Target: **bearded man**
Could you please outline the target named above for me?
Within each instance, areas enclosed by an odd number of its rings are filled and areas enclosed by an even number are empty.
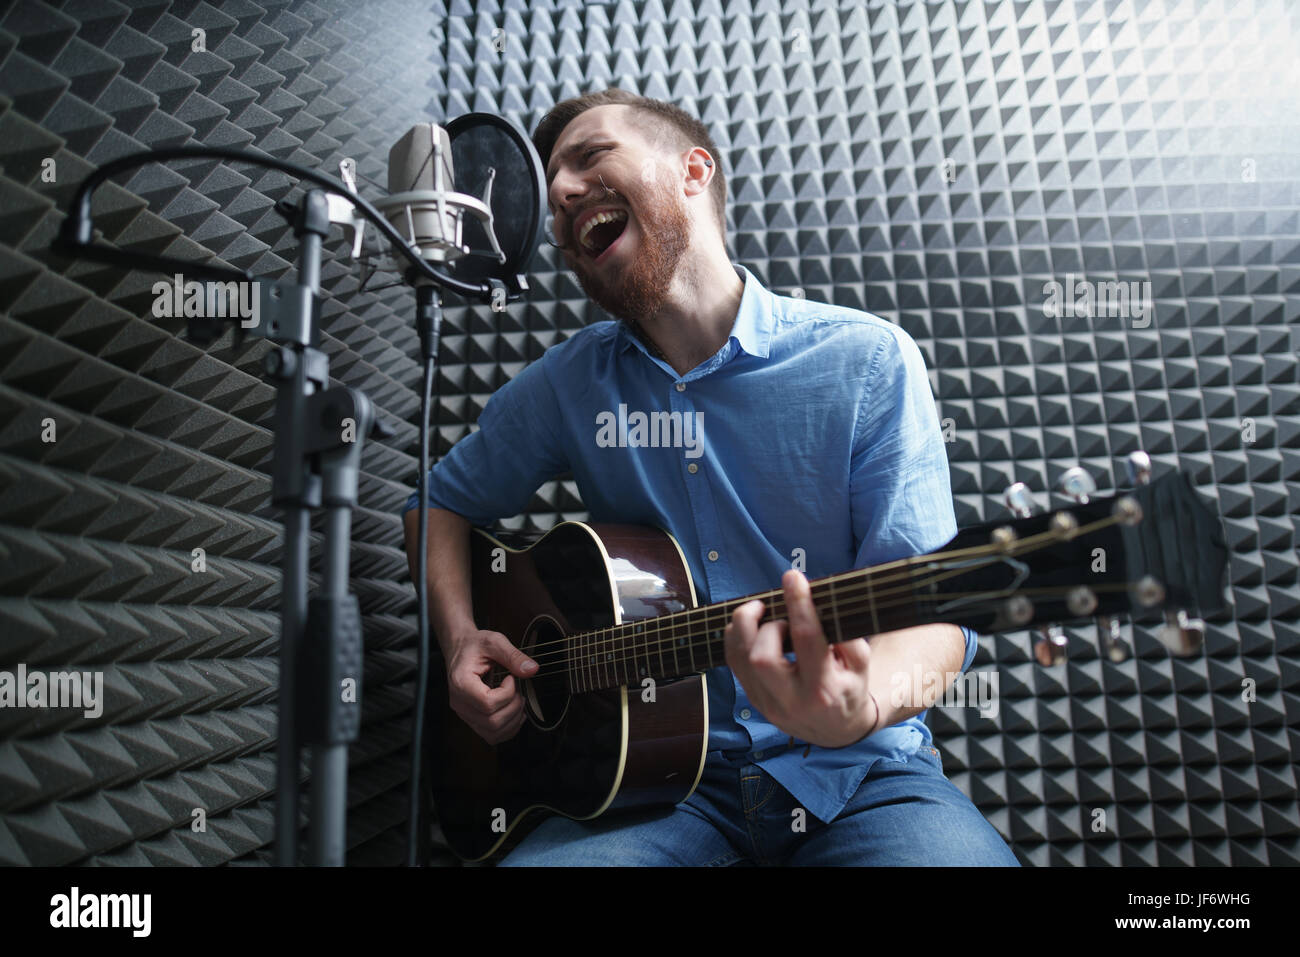
[[[619,321],[596,323],[548,350],[495,394],[479,418],[479,430],[461,440],[428,475],[430,613],[446,663],[451,708],[489,744],[509,740],[526,719],[519,686],[538,666],[502,635],[476,626],[470,602],[469,529],[521,512],[542,482],[572,472],[592,521],[658,526],[679,541],[702,604],[782,586],[789,620],[765,621],[758,600],[739,606],[726,629],[726,664],[707,672],[710,724],[705,767],[695,792],[677,806],[605,815],[586,822],[552,816],[525,838],[502,864],[877,864],[1016,865],[1016,857],[976,808],[943,774],[915,680],[943,689],[971,665],[977,635],[953,624],[930,624],[828,644],[812,603],[807,577],[790,567],[795,554],[813,578],[936,550],[956,533],[947,461],[923,359],[914,341],[896,325],[864,312],[772,293],[726,253],[726,185],[718,149],[702,123],[670,104],[611,89],[563,101],[545,116],[532,136],[544,163],[555,241],[589,298]],[[596,423],[622,405],[637,411],[672,411],[699,424],[698,448],[639,447],[598,441]],[[407,551],[414,577],[418,495],[410,496],[405,517]],[[498,664],[511,674],[495,689],[483,679]]]

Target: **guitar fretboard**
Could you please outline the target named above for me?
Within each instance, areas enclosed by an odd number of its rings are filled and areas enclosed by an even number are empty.
[[[701,672],[725,664],[725,630],[737,608],[756,599],[764,602],[763,622],[788,618],[784,592],[773,590],[666,615],[569,635],[567,661],[569,691],[576,693],[627,685],[640,686],[645,679],[664,680]],[[941,620],[936,617],[923,579],[930,578],[930,556],[921,556],[810,581],[812,600],[826,638],[833,643]]]

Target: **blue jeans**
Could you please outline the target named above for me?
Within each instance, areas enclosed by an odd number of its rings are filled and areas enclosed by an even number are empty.
[[[583,822],[554,815],[540,825],[500,862],[500,866],[661,865],[716,866],[745,865],[884,865],[1019,866],[1015,855],[969,799],[944,776],[938,750],[924,744],[909,761],[877,760],[837,819],[826,825],[805,812],[783,786],[756,765],[709,761],[694,794],[676,807],[617,813]]]

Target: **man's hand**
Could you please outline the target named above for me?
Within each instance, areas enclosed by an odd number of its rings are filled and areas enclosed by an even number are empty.
[[[497,744],[515,737],[526,717],[522,694],[514,677],[529,677],[537,672],[537,664],[515,646],[502,633],[475,629],[449,641],[444,646],[449,689],[449,705],[488,744]],[[498,687],[492,688],[482,680],[498,662],[510,672]]]
[[[789,619],[759,623],[765,607],[758,599],[737,607],[725,632],[726,659],[748,696],[768,720],[789,735],[822,747],[842,747],[855,743],[873,730],[880,716],[868,690],[870,651],[867,641],[861,638],[832,645],[827,642],[813,605],[809,583],[802,573],[792,570],[785,573],[782,583]],[[783,652],[783,639],[788,629],[797,661],[788,661]]]

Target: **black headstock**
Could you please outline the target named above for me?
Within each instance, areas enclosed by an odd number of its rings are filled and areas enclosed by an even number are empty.
[[[1116,616],[1127,614],[1139,619],[1165,612],[1166,625],[1160,637],[1175,653],[1186,654],[1199,648],[1205,628],[1198,618],[1212,615],[1226,608],[1227,548],[1220,518],[1183,473],[1173,472],[1149,482],[1149,464],[1134,469],[1141,483],[1129,491],[1103,497],[1090,496],[1091,482],[1081,470],[1072,469],[1064,482],[1078,503],[1049,513],[1029,516],[1021,488],[1009,490],[1008,500],[1018,517],[965,528],[941,551],[928,556],[937,583],[928,604],[937,619],[964,624],[983,632],[1038,629],[1035,656],[1046,665],[1061,660],[1065,643],[1060,624],[1096,616],[1104,650],[1117,661],[1124,654]],[[1146,456],[1135,452],[1134,462],[1146,462]]]

